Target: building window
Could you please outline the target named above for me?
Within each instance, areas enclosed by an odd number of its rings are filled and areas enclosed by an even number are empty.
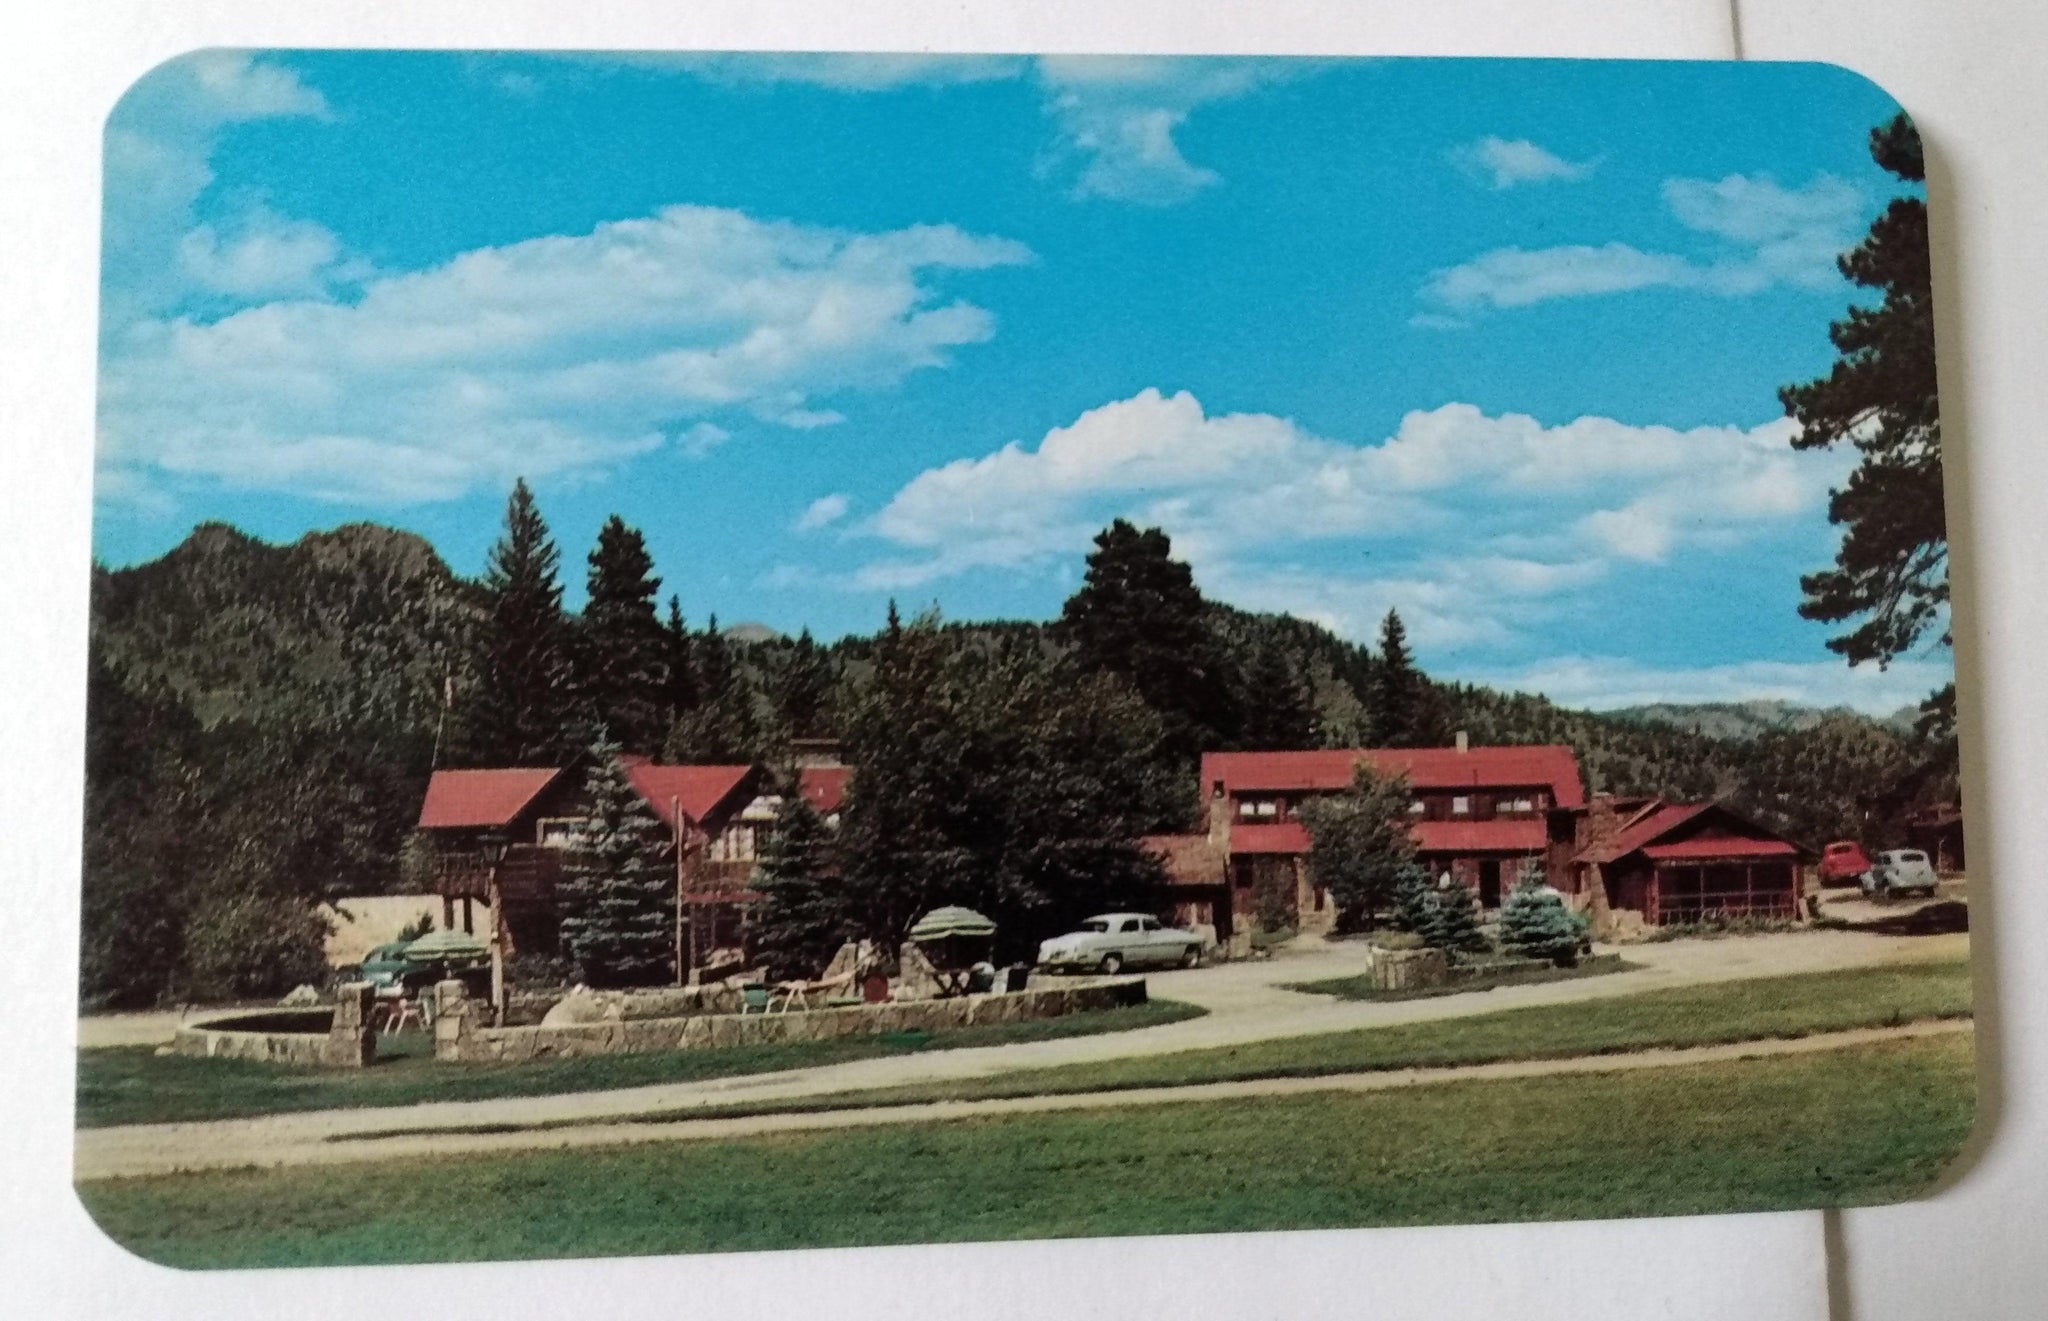
[[[1463,796],[1453,796],[1451,803],[1451,810],[1453,815],[1460,816],[1469,815],[1471,810],[1471,801],[1469,797]]]
[[[577,832],[587,824],[587,818],[540,818],[537,824],[536,841],[539,846],[551,848],[567,848],[574,845]]]
[[[1423,816],[1426,810],[1426,806],[1423,800],[1417,799],[1410,803],[1409,812],[1411,816],[1419,817]]]
[[[1240,819],[1270,821],[1278,817],[1279,805],[1276,799],[1247,799],[1239,801],[1238,812]]]

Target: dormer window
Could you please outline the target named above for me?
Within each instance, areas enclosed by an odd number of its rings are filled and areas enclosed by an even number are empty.
[[[1467,796],[1454,796],[1451,801],[1451,811],[1454,816],[1465,816],[1471,814],[1471,799]]]

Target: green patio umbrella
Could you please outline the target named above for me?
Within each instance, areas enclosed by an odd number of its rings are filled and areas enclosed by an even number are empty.
[[[404,952],[407,959],[418,964],[449,964],[469,962],[489,957],[489,946],[472,934],[454,930],[437,930],[423,936],[407,945]]]
[[[931,911],[919,919],[909,930],[909,938],[921,944],[956,937],[988,938],[996,932],[996,924],[982,914],[961,906],[946,906]]]

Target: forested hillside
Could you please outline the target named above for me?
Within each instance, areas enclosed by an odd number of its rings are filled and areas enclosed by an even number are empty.
[[[558,553],[523,485],[484,580],[460,579],[420,537],[360,523],[274,547],[222,525],[205,525],[159,561],[94,575],[83,992],[96,1003],[269,994],[319,973],[318,902],[401,885],[398,859],[432,767],[502,762],[507,747],[570,756],[603,728],[628,749],[679,761],[781,760],[792,737],[842,737],[856,766],[866,755],[932,812],[897,822],[880,814],[897,796],[855,786],[848,836],[864,849],[850,885],[961,857],[999,877],[1018,910],[1065,911],[1080,871],[1136,867],[1130,837],[1195,820],[1194,758],[1204,749],[1439,744],[1464,729],[1475,743],[1567,742],[1595,791],[1725,798],[1810,842],[1848,835],[1888,843],[1906,806],[1954,790],[1951,762],[1895,726],[1846,713],[1782,713],[1742,737],[1715,737],[1708,707],[1675,722],[1565,710],[1543,699],[1430,681],[1413,662],[1395,616],[1370,648],[1293,617],[1250,614],[1203,599],[1162,534],[1117,523],[1099,537],[1086,582],[1055,622],[916,622],[907,641],[890,627],[828,643],[687,623],[675,598],[665,601],[637,530],[610,524],[589,558],[591,607],[562,611]],[[912,655],[938,679],[879,681]],[[1015,740],[1031,729],[1047,750],[1028,754]],[[1063,832],[1064,853],[1029,841]],[[932,836],[913,857],[903,839]],[[877,897],[877,915],[904,898]]]

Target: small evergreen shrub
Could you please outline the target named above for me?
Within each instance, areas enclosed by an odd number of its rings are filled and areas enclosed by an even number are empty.
[[[1501,908],[1499,927],[1501,944],[1505,950],[1528,958],[1543,959],[1565,967],[1576,963],[1584,930],[1582,920],[1565,906],[1561,896],[1545,884],[1541,864],[1532,859],[1525,863],[1520,878]]]

